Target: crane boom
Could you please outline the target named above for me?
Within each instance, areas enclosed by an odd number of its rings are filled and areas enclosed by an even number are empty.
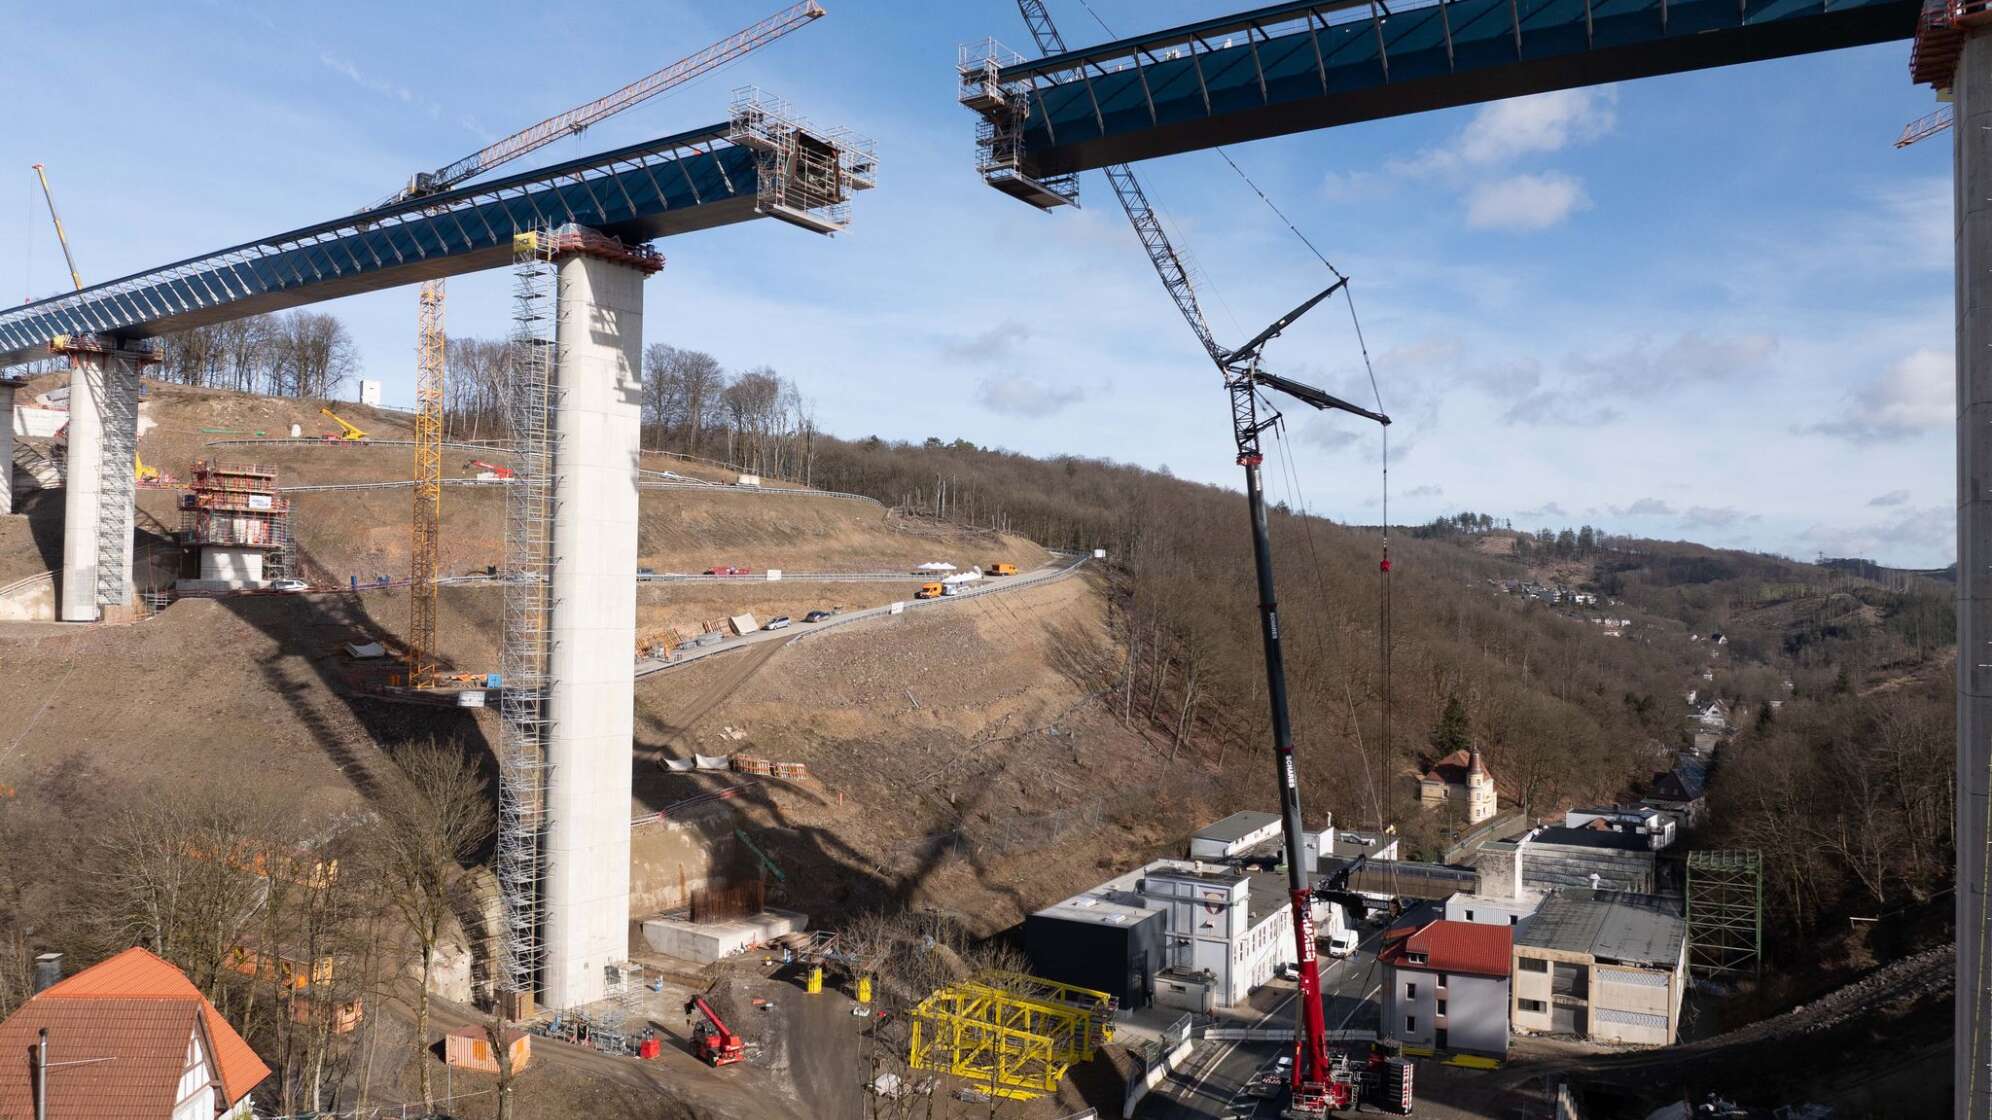
[[[66,234],[56,209],[42,163],[36,162],[32,167],[40,183],[50,215],[75,288],[79,292],[84,288],[84,284],[76,267]]]
[[[1170,240],[1131,165],[1113,164],[1103,169],[1122,207],[1169,296],[1213,362],[1223,367],[1227,351],[1217,343],[1198,302],[1189,268]],[[1066,54],[1067,47],[1042,0],[1019,0],[1019,9],[1042,56]]]
[[[404,189],[377,206],[390,205],[421,196],[445,191],[503,164],[526,155],[565,136],[572,135],[670,89],[704,75],[826,14],[825,9],[815,0],[804,0],[594,101],[556,115],[502,139],[462,159],[431,172],[418,173]]]

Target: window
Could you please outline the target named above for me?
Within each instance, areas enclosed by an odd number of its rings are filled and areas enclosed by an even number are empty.
[[[1438,987],[1445,987],[1447,984],[1447,973],[1441,972],[1437,974],[1436,983]]]
[[[1511,926],[1518,924],[1519,918],[1515,915],[1509,915],[1509,921]]]
[[[1415,1033],[1416,1029],[1416,1021],[1415,1017],[1407,1016],[1405,1020],[1405,1033],[1410,1034]]]
[[[1520,968],[1524,971],[1540,973],[1545,973],[1549,971],[1549,962],[1545,959],[1522,957],[1520,961]]]
[[[1447,1014],[1447,1001],[1443,999],[1436,1001],[1436,1014],[1442,1016]]]
[[[1528,999],[1521,999],[1518,1004],[1519,1010],[1525,1012],[1540,1013],[1546,1011],[1546,1005],[1544,1001]]]
[[[1407,983],[1405,986],[1405,995],[1407,999],[1415,999],[1417,995],[1417,987],[1416,983]]]
[[[1465,920],[1470,923],[1475,921],[1475,912],[1472,910],[1465,910]]]

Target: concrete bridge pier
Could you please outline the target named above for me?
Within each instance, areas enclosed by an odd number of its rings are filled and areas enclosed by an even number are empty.
[[[14,444],[14,411],[15,395],[19,382],[0,377],[0,515],[11,514],[14,510],[13,488],[14,468],[13,462]]]
[[[1957,835],[1956,900],[1957,966],[1954,1036],[1954,1116],[1982,1120],[1992,1114],[1992,976],[1988,976],[1988,893],[1992,893],[1987,843],[1992,840],[1992,36],[1980,31],[1965,40],[1954,80],[1954,145],[1958,506],[1957,537]]]
[[[65,480],[63,558],[60,585],[60,619],[73,622],[98,622],[104,604],[124,604],[129,599],[135,483],[133,456],[137,435],[137,404],[140,367],[156,359],[152,352],[79,342],[69,349],[71,365]]]
[[[591,235],[571,241],[584,247],[558,254],[557,359],[554,375],[553,554],[551,590],[544,874],[542,891],[543,1003],[550,1008],[573,1007],[605,995],[605,966],[629,958],[630,860],[629,808],[632,794],[635,610],[638,516],[643,282],[660,262]]]

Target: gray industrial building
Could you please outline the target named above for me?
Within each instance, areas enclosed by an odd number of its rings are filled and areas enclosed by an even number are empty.
[[[1544,892],[1567,888],[1607,889],[1639,893],[1665,892],[1671,884],[1662,883],[1656,856],[1646,835],[1593,829],[1554,826],[1537,829],[1513,842],[1499,842],[1483,845],[1485,851],[1504,855],[1513,850],[1519,858],[1522,888]]]
[[[1547,897],[1537,911],[1514,928],[1513,1028],[1523,1033],[1571,1035],[1598,1041],[1647,1045],[1670,1045],[1676,1040],[1681,1003],[1687,987],[1687,930],[1677,899],[1607,891],[1560,890]]]

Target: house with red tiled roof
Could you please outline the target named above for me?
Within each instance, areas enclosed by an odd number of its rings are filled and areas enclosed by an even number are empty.
[[[1388,930],[1377,960],[1384,965],[1382,1036],[1397,1038],[1411,1053],[1464,1052],[1504,1058],[1508,1047],[1509,993],[1513,945],[1511,927],[1440,919]]]
[[[1470,749],[1457,750],[1431,765],[1420,780],[1420,804],[1428,808],[1442,806],[1450,800],[1461,804],[1468,825],[1475,825],[1494,816],[1497,810],[1497,796],[1494,781],[1477,746]]]
[[[37,1084],[46,1084],[47,1120],[249,1120],[252,1091],[271,1071],[179,969],[143,948],[133,947],[37,993],[0,1025],[0,1120],[33,1119]]]

